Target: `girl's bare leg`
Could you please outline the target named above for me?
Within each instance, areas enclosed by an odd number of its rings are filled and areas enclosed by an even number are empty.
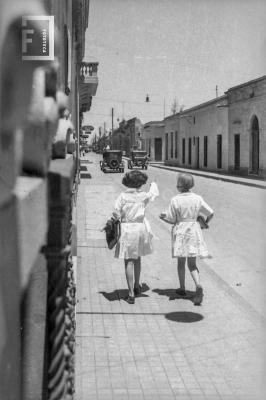
[[[200,281],[198,267],[197,269],[196,262],[196,257],[189,257],[187,258],[188,262],[188,267],[190,271],[192,277],[196,286],[196,287],[200,285]]]
[[[178,267],[177,265],[178,272],[178,276],[180,284],[180,288],[183,290],[185,290],[185,268],[186,258],[184,257],[178,257]]]
[[[192,277],[195,283],[196,287],[196,293],[194,299],[194,305],[195,305],[199,306],[202,302],[203,298],[203,290],[201,285],[200,284],[199,273],[198,269],[196,265],[196,257],[188,257],[188,266]]]
[[[125,271],[127,283],[129,291],[129,296],[133,297],[134,295],[134,261],[136,260],[129,259],[125,259]]]
[[[141,265],[141,259],[139,256],[139,258],[134,260],[134,274],[135,280],[134,287],[137,288],[140,286],[140,281]]]

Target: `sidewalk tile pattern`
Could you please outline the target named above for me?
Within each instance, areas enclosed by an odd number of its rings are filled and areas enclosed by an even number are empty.
[[[192,301],[193,283],[187,278],[187,287],[189,295],[183,300],[175,295],[177,284],[175,261],[170,258],[170,243],[163,230],[151,220],[155,233],[162,240],[155,240],[155,253],[142,259],[142,274],[141,279],[144,290],[141,296],[136,298],[136,305],[130,305],[123,300],[127,293],[123,262],[113,258],[113,252],[105,246],[104,233],[99,231],[111,212],[114,201],[120,189],[111,174],[102,174],[97,164],[90,164],[92,179],[81,182],[78,198],[78,222],[77,310],[76,353],[76,400],[154,400],[158,399],[199,400],[262,400],[266,392],[263,383],[263,373],[265,369],[265,340],[261,321],[253,317],[242,308],[236,300],[219,287],[202,268],[201,274],[205,293],[203,305],[195,308]]]

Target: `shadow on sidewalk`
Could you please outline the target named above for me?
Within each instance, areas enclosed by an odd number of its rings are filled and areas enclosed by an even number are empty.
[[[191,300],[189,301],[193,302],[193,298],[195,294],[196,293],[188,290],[186,290],[186,296],[182,296],[177,294],[176,291],[176,289],[161,289],[157,288],[159,289],[154,289],[153,292],[163,296],[167,296],[169,299],[169,301],[177,299]]]
[[[122,299],[126,298],[128,295],[128,289],[117,289],[111,292],[98,292],[101,294],[109,301],[119,301]],[[141,294],[136,297],[150,297],[147,295],[143,293],[151,289],[149,287],[146,283],[142,283],[141,286]]]
[[[197,322],[203,319],[204,318],[202,314],[192,312],[184,311],[180,311],[178,312],[172,312],[165,314],[165,318],[172,321],[177,322],[190,323]]]

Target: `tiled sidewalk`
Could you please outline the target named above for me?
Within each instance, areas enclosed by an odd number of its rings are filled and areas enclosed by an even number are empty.
[[[178,299],[174,293],[177,286],[176,267],[170,257],[170,241],[163,230],[151,220],[154,232],[161,240],[155,240],[155,251],[151,256],[143,258],[141,280],[146,291],[136,301],[135,305],[129,305],[122,299],[127,293],[123,262],[113,258],[113,252],[106,248],[104,234],[98,230],[110,214],[116,197],[120,189],[112,174],[103,174],[99,169],[98,164],[89,164],[88,169],[92,175],[92,180],[83,180],[79,188],[78,203],[78,216],[77,317],[76,356],[76,400],[94,400],[187,399],[262,400],[266,392],[261,385],[261,375],[265,371],[264,358],[265,354],[263,328],[260,321],[241,305],[234,297],[218,286],[202,268],[201,274],[205,289],[204,301],[202,307],[195,307],[190,299]],[[188,289],[193,290],[191,280],[187,277]]]

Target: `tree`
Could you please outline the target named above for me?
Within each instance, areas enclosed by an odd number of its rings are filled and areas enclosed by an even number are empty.
[[[182,112],[185,106],[184,104],[179,105],[179,103],[177,99],[177,97],[174,97],[171,108],[171,111],[173,115],[177,113]]]
[[[171,107],[171,111],[173,115],[177,113],[178,111],[178,102],[176,97],[175,97],[172,103]]]

